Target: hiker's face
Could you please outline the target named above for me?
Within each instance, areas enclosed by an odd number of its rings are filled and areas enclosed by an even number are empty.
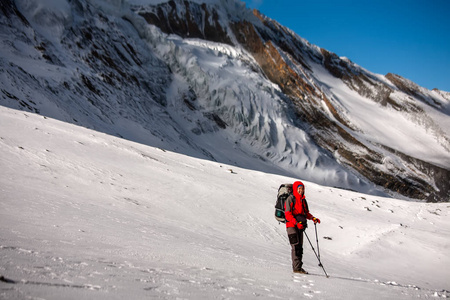
[[[304,186],[299,185],[297,189],[298,193],[298,194],[303,195],[304,193]]]

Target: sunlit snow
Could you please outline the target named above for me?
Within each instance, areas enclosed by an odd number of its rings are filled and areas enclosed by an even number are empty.
[[[450,296],[450,224],[448,203],[424,203],[382,197],[383,192],[339,164],[312,142],[306,131],[294,125],[278,87],[254,70],[258,67],[251,55],[238,47],[164,34],[130,11],[130,4],[159,3],[163,0],[92,0],[88,2],[104,12],[96,14],[86,9],[86,20],[115,33],[114,38],[132,41],[143,65],[137,72],[144,77],[147,73],[167,84],[164,88],[167,108],[150,99],[142,99],[139,89],[111,89],[100,79],[97,88],[105,98],[103,110],[89,103],[89,95],[78,102],[73,97],[83,97],[88,93],[70,94],[63,84],[76,91],[81,75],[98,79],[102,74],[84,65],[85,52],[60,51],[60,37],[66,25],[81,22],[76,12],[70,11],[68,1],[42,0],[15,0],[18,7],[34,28],[23,27],[19,37],[2,32],[0,77],[3,94],[0,110],[0,299],[247,299],[252,298],[269,299],[382,299],[445,298]],[[426,91],[442,98],[442,111],[430,109],[429,113],[436,122],[428,126],[413,127],[428,120],[410,120],[390,108],[382,110],[334,78],[321,67],[312,63],[314,81],[335,104],[338,111],[372,143],[384,143],[406,153],[446,167],[450,165],[447,135],[437,124],[448,128],[449,100],[437,91]],[[303,180],[311,212],[323,221],[317,228],[322,263],[331,278],[326,278],[309,243],[305,240],[305,267],[312,275],[293,276],[291,268],[290,249],[283,224],[278,224],[273,215],[277,187],[295,180]],[[230,127],[222,130],[213,127],[204,114],[215,109],[226,111]],[[13,109],[20,99],[33,101],[40,110],[40,115]],[[182,101],[193,85],[197,93],[196,104],[203,109],[191,110]],[[208,0],[209,4],[228,4],[228,13],[246,13],[235,1]],[[53,55],[54,63],[47,63],[31,40]],[[311,223],[306,233],[318,251],[314,227]],[[395,158],[386,156],[381,167],[388,168]],[[103,13],[111,14],[107,24],[101,17]],[[403,95],[394,95],[398,101],[407,101]],[[336,189],[332,185],[360,191]]]
[[[228,298],[232,299],[267,298],[292,299],[302,297],[318,299],[407,299],[420,297],[449,297],[450,259],[448,255],[450,231],[449,205],[411,202],[366,195],[305,182],[310,209],[323,222],[317,227],[321,259],[330,278],[326,278],[309,244],[305,241],[304,267],[313,275],[293,276],[290,263],[290,249],[283,224],[278,224],[273,215],[276,191],[280,184],[303,178],[289,178],[195,158],[125,140],[37,115],[0,107],[0,187],[1,191],[0,212],[0,275],[4,277],[0,285],[0,294],[3,299],[41,298],[48,299],[121,299],[125,298],[202,299]],[[317,251],[315,233],[312,223],[307,233]]]

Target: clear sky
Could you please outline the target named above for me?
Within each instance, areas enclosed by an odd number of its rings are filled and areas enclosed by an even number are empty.
[[[346,56],[355,63],[372,72],[381,74],[394,73],[409,79],[423,87],[430,89],[436,88],[450,92],[450,0],[267,0],[243,0],[249,8],[256,8],[262,13],[289,28],[311,43],[335,53],[339,56]]]

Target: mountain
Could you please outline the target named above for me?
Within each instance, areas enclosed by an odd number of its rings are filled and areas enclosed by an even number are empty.
[[[49,0],[5,0],[1,5],[0,27],[1,41],[0,52],[1,104],[8,107],[33,112],[126,139],[191,156],[270,173],[282,174],[315,182],[377,195],[386,195],[431,201],[448,201],[450,197],[449,177],[450,173],[450,93],[437,90],[427,90],[396,74],[378,75],[306,41],[287,28],[255,11],[248,10],[242,2],[233,0],[183,1],[132,0],[128,1],[98,0],[53,1]]]
[[[322,221],[317,226],[317,238],[312,222],[306,232],[329,277],[325,275],[307,239],[304,243],[304,267],[312,275],[293,275],[288,238],[284,224],[279,224],[274,217],[275,194],[280,182],[292,182],[295,178],[269,174],[193,157],[145,145],[36,114],[7,108],[0,106],[0,190],[0,299],[219,299],[410,299],[449,298],[450,294],[448,242],[450,235],[450,211],[448,203],[428,203],[387,198],[327,187],[304,181],[310,211]]]

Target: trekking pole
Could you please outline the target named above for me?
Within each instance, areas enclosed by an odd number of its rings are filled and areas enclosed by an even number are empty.
[[[316,223],[314,223],[315,229],[316,240],[317,246],[317,250],[319,261],[319,266],[322,266],[320,262],[320,252],[318,240],[318,236]]]
[[[310,244],[312,248],[312,249],[316,256],[319,262],[319,266],[321,266],[327,278],[329,278],[329,277],[324,268],[320,260],[320,258],[317,254],[307,234],[306,235],[306,231],[304,231],[306,238],[307,236],[308,241]]]

